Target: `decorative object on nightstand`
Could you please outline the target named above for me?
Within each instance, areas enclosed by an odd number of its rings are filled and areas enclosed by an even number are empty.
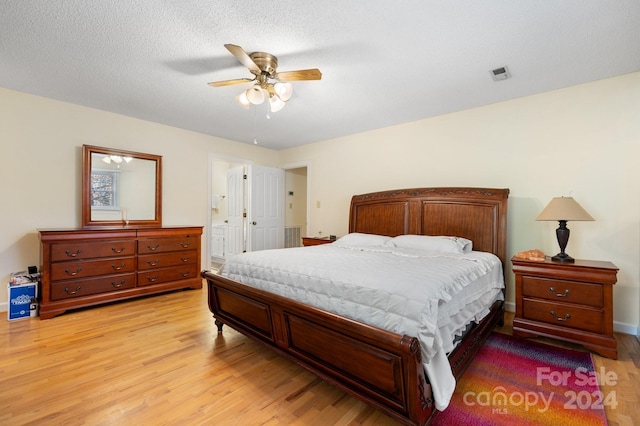
[[[559,221],[559,226],[556,231],[557,238],[561,251],[550,259],[557,262],[574,263],[574,259],[564,252],[569,239],[570,231],[566,225],[568,221],[591,221],[595,220],[580,206],[580,204],[571,197],[554,197],[536,219],[538,221]]]
[[[513,322],[513,335],[519,337],[547,337],[581,345],[605,357],[617,359],[617,344],[613,332],[613,304],[612,289],[617,280],[617,267],[610,262],[602,261],[577,260],[573,263],[562,263],[549,260],[535,261],[513,257],[511,260],[515,276],[516,304],[516,312]]]

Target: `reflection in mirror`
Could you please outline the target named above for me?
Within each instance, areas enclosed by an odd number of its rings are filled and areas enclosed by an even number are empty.
[[[161,156],[89,146],[84,145],[83,153],[83,227],[120,226],[161,226]]]

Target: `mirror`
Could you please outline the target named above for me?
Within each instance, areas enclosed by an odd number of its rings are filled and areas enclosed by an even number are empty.
[[[115,227],[130,227],[161,226],[162,186],[162,156],[100,147],[83,145],[82,194],[82,228]]]

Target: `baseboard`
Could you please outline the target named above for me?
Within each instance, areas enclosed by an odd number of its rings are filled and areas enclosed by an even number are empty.
[[[633,335],[636,336],[640,336],[640,326],[614,321],[614,332],[616,332]]]
[[[515,303],[511,302],[505,302],[504,307],[505,305],[505,311],[512,312],[516,313],[515,312]]]
[[[1,302],[0,305],[0,312],[7,312],[8,310],[8,302]]]

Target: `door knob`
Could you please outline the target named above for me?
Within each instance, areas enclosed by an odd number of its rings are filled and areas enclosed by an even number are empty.
[[[253,220],[252,225],[257,225],[257,223],[258,222],[254,221]]]

